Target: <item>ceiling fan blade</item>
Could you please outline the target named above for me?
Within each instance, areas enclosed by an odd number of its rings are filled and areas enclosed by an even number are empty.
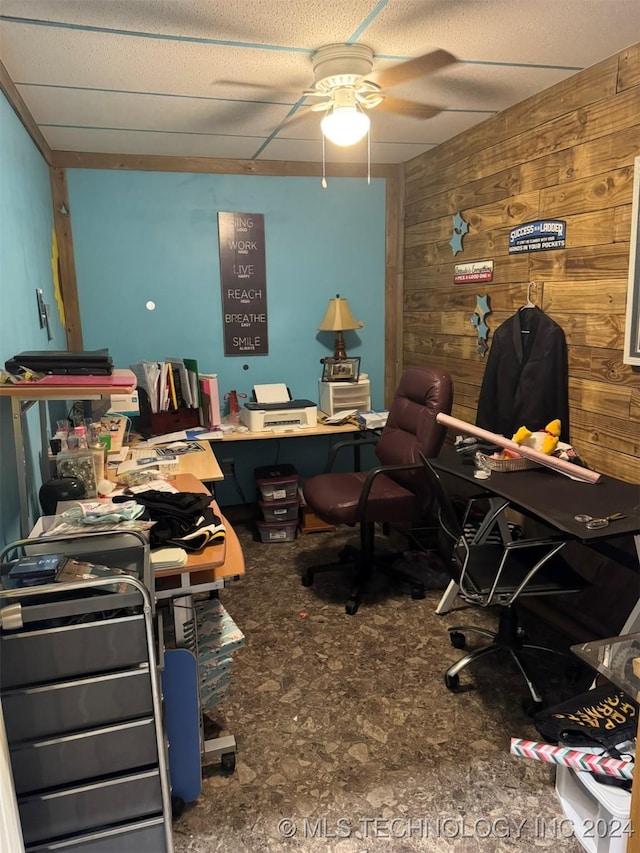
[[[422,120],[432,118],[441,112],[443,108],[425,104],[386,95],[377,108],[379,110],[402,115]]]
[[[381,70],[372,75],[376,83],[383,88],[389,88],[409,80],[435,72],[458,61],[452,54],[444,50],[440,49],[395,65],[389,68]]]
[[[313,106],[310,106],[299,109],[294,113],[283,120],[279,126],[280,129],[291,124],[307,116],[312,113],[324,108],[325,105],[314,104]]]

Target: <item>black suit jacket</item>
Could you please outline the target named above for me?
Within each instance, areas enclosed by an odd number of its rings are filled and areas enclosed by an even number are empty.
[[[562,425],[561,440],[569,443],[568,365],[566,341],[562,328],[538,308],[522,308],[495,331],[489,352],[479,398],[476,422],[478,426],[509,438],[523,425],[533,432],[543,428],[551,421],[559,417]]]

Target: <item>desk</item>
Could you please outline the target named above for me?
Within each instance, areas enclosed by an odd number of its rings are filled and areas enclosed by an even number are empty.
[[[235,430],[230,432],[225,432],[223,438],[214,440],[213,444],[224,444],[229,442],[262,440],[288,438],[347,436],[363,437],[367,432],[358,425],[353,423],[333,425],[319,423],[314,427],[299,429],[294,428],[282,430],[274,430],[254,432],[249,431],[245,432]],[[356,445],[354,449],[354,470],[360,471],[360,447]]]
[[[36,401],[39,407],[41,442],[41,471],[43,482],[50,478],[48,452],[48,432],[45,402],[55,400],[79,400],[108,398],[113,393],[130,394],[136,389],[136,378],[132,371],[115,369],[111,376],[60,377],[61,382],[65,379],[76,379],[78,384],[64,384],[58,385],[37,383],[0,385],[0,397],[9,397],[11,401],[14,445],[16,459],[18,490],[20,506],[20,519],[21,535],[26,538],[30,528],[28,498],[28,469],[24,445],[23,417]],[[55,377],[46,377],[49,381]]]
[[[559,531],[584,544],[594,548],[626,565],[630,565],[629,556],[617,548],[611,540],[625,536],[634,536],[637,556],[640,557],[640,487],[604,475],[594,484],[573,480],[549,469],[539,468],[507,473],[493,472],[487,480],[478,480],[473,477],[475,469],[471,460],[466,460],[449,447],[445,447],[436,459],[430,460],[433,467],[440,473],[454,476],[474,485],[478,491],[486,491],[502,499],[524,514],[544,522]],[[614,512],[620,512],[626,517],[597,530],[589,530],[584,523],[578,522],[573,517],[581,512],[595,518],[606,516]],[[437,613],[446,613],[457,593],[457,586],[450,584],[438,607]],[[633,568],[638,568],[637,559],[631,563]]]
[[[215,443],[222,442],[257,440],[317,436],[327,436],[343,434],[358,433],[362,431],[358,425],[351,423],[336,425],[318,423],[315,427],[303,428],[293,428],[260,431],[256,432],[235,430],[224,432],[222,439],[214,439]]]
[[[203,450],[177,455],[179,469],[176,477],[187,474],[201,482],[223,481],[224,476],[212,448],[211,443],[205,440],[198,441]],[[116,468],[107,469],[107,478],[113,482],[117,482]],[[198,491],[194,488],[183,489],[178,486],[179,490]],[[135,447],[134,441],[130,447]]]
[[[225,543],[211,545],[199,553],[189,554],[186,565],[182,567],[161,569],[154,572],[156,600],[171,599],[176,646],[192,652],[196,658],[198,649],[197,626],[193,597],[197,593],[216,591],[245,574],[245,565],[241,547],[236,533],[220,511],[213,497],[210,505],[226,527]],[[233,736],[204,739],[202,711],[199,706],[200,745],[202,755],[220,757],[224,771],[232,771],[235,766],[236,741]],[[194,492],[208,494],[208,490],[193,474],[178,474],[173,484],[182,492]],[[180,705],[180,696],[173,699]],[[194,686],[198,693],[198,684]]]
[[[474,464],[467,462],[450,447],[445,447],[438,458],[429,461],[439,473],[454,476],[474,485],[478,491],[485,491],[507,502],[526,515],[541,520],[557,530],[584,544],[610,555],[624,564],[639,568],[640,550],[640,487],[603,475],[597,483],[593,484],[573,480],[549,469],[539,468],[507,473],[493,472],[487,480],[474,479]],[[605,517],[614,512],[620,512],[627,517],[614,522],[607,527],[590,531],[584,523],[577,522],[574,517],[578,512],[597,517]],[[634,536],[637,559],[630,562],[627,554],[615,548],[614,539],[623,536]],[[640,599],[632,610],[621,632],[623,636],[640,630]],[[452,581],[442,597],[436,612],[445,614],[451,606],[458,592],[458,586]],[[632,789],[631,816],[637,822],[640,818],[640,789],[636,780]],[[637,830],[628,842],[627,853],[640,853]]]
[[[189,554],[186,565],[182,567],[161,569],[154,572],[156,597],[160,599],[219,589],[232,579],[237,579],[245,574],[244,558],[237,534],[222,514],[215,500],[212,498],[211,505],[214,511],[221,519],[226,529],[225,543],[208,546],[202,552]],[[183,492],[209,493],[207,488],[192,474],[177,474],[174,481],[175,487]]]

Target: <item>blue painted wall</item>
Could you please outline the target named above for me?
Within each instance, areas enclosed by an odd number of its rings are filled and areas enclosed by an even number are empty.
[[[371,379],[373,407],[383,406],[384,356],[385,180],[331,179],[325,191],[318,179],[89,170],[69,170],[67,175],[80,308],[85,349],[108,347],[118,367],[140,360],[160,360],[171,356],[196,358],[202,372],[217,373],[222,394],[231,389],[250,395],[254,383],[285,382],[294,397],[317,400],[321,358],[333,352],[333,334],[316,332],[331,297],[338,293],[347,297],[354,316],[365,324],[362,330],[345,333],[348,354],[362,357],[361,368]],[[266,251],[269,355],[224,357],[217,224],[219,210],[264,214]],[[224,455],[241,461],[235,466],[248,501],[254,498],[252,475],[254,465],[290,460],[306,475],[322,467],[327,441],[285,439],[224,446]],[[221,503],[239,503],[238,490],[228,481],[216,491]],[[157,306],[152,312],[145,307],[149,299]]]
[[[60,322],[54,297],[51,264],[51,239],[53,224],[49,168],[2,93],[0,95],[0,365],[18,352],[25,350],[66,349],[66,337]],[[10,402],[8,398],[0,398],[0,538],[4,544],[19,537],[19,514]],[[40,483],[38,462],[39,432],[36,407],[28,416],[27,452],[36,493]],[[49,342],[45,330],[39,327],[35,289],[42,288],[45,303],[51,305],[51,329],[54,339]],[[35,517],[41,513],[35,504],[32,508]]]

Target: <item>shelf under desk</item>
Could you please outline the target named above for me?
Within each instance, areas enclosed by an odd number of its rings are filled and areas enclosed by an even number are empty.
[[[39,407],[41,442],[41,452],[40,463],[43,482],[49,480],[48,434],[45,402],[56,400],[77,400],[98,399],[109,396],[113,393],[131,394],[136,388],[136,378],[131,370],[115,369],[110,376],[52,377],[45,377],[46,381],[0,385],[0,397],[9,397],[11,401],[14,443],[20,510],[20,520],[21,536],[26,537],[29,533],[30,521],[28,485],[30,481],[24,445],[24,430],[23,417],[36,401]],[[61,384],[55,384],[56,377]],[[34,494],[33,499],[35,504],[36,498]]]

